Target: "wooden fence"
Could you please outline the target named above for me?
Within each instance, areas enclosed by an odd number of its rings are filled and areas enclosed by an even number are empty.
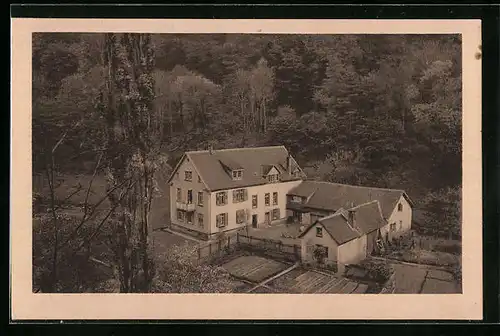
[[[292,261],[300,260],[301,249],[299,245],[284,244],[282,241],[278,240],[264,239],[245,235],[238,233],[236,235],[225,237],[216,241],[208,243],[198,248],[198,258],[200,261],[208,258],[226,255],[238,249],[261,253],[270,257]]]

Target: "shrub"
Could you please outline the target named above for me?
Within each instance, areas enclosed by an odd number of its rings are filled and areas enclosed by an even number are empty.
[[[382,261],[373,259],[366,259],[359,264],[359,265],[367,271],[366,276],[367,274],[368,280],[379,282],[384,282],[388,280],[394,272],[393,266],[386,261]]]

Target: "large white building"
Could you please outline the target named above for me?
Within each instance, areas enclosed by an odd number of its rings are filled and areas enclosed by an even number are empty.
[[[194,151],[186,152],[176,166],[169,180],[170,190],[171,224],[173,228],[208,239],[222,232],[234,231],[247,225],[257,227],[281,221],[286,219],[287,192],[300,184],[305,176],[302,170],[284,146],[265,147]]]

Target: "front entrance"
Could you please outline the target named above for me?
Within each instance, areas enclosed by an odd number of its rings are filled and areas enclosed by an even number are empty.
[[[268,224],[270,224],[271,220],[270,222],[270,212],[266,212],[265,215],[265,222]]]
[[[253,214],[252,217],[252,227],[255,228],[257,227],[258,219],[257,214]]]

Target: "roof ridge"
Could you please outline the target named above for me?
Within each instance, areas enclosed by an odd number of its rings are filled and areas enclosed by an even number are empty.
[[[387,188],[377,187],[363,186],[357,185],[345,184],[341,183],[324,181],[312,180],[306,180],[302,182],[309,182],[334,185],[342,186],[346,186],[355,188],[366,189],[371,189],[384,190],[391,191],[406,192],[402,189],[397,189]]]
[[[337,216],[341,216],[346,220],[345,216],[340,212],[339,213],[335,213],[324,217],[319,218],[318,221],[321,222],[325,220],[333,218]]]
[[[274,146],[270,146],[252,147],[237,147],[229,148],[217,149],[213,149],[214,153],[220,152],[235,151],[250,150],[269,149],[278,148],[282,148],[286,150],[288,153],[288,151],[284,145],[278,145]],[[206,153],[211,151],[208,148],[207,150],[203,150],[187,151],[184,153]]]
[[[356,209],[376,202],[377,203],[380,205],[380,202],[377,200],[371,200],[371,201],[360,204],[355,206],[348,209],[347,210],[347,211],[350,210]]]

